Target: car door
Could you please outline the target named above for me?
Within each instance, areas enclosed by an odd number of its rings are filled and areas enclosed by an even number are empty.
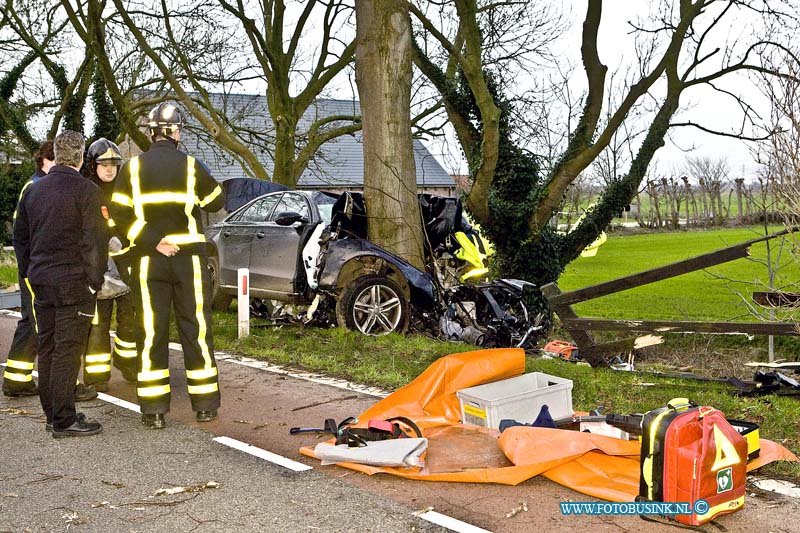
[[[270,296],[276,299],[282,299],[283,295],[296,293],[296,281],[299,268],[299,250],[305,230],[311,221],[317,221],[318,217],[312,210],[304,194],[293,192],[286,192],[277,203],[268,222],[260,227],[251,243],[250,262],[251,289],[266,291],[265,296]],[[288,226],[281,226],[274,222],[278,215],[285,212],[296,212],[305,217],[306,222],[297,222]],[[300,273],[305,275],[304,270],[300,269]]]
[[[235,286],[237,282],[237,272],[239,268],[249,268],[250,262],[251,242],[261,226],[265,224],[280,197],[281,193],[268,195],[256,200],[249,206],[224,223],[219,235],[218,244],[221,284]]]

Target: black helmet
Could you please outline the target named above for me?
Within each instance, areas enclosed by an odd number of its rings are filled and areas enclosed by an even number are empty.
[[[105,138],[99,138],[90,145],[87,154],[88,161],[95,166],[99,164],[111,164],[119,166],[123,164],[123,158],[119,147],[113,142]]]
[[[152,109],[148,116],[148,121],[147,125],[152,137],[158,134],[168,136],[183,126],[184,122],[182,113],[174,103],[170,102],[162,102]]]

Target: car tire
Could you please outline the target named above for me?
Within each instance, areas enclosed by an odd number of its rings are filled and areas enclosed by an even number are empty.
[[[337,322],[341,327],[371,336],[381,336],[393,332],[405,332],[408,323],[409,311],[409,304],[400,286],[388,277],[376,275],[369,275],[356,278],[347,285],[337,301],[336,308]]]
[[[213,310],[220,311],[228,310],[233,299],[233,295],[224,293],[219,286],[219,262],[218,258],[213,256],[208,258],[208,268],[211,276],[212,296],[211,304]]]

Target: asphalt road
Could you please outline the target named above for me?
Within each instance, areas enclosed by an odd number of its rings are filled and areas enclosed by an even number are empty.
[[[447,524],[455,531],[574,531],[577,527],[593,531],[674,531],[673,527],[644,522],[636,517],[577,517],[560,515],[558,502],[592,499],[538,477],[516,486],[409,481],[389,476],[368,476],[334,466],[323,467],[298,453],[299,446],[318,442],[314,435],[288,436],[289,426],[319,426],[326,417],[338,419],[361,412],[378,399],[372,395],[274,372],[230,360],[219,361],[223,403],[218,421],[203,425],[195,423],[186,394],[180,351],[172,351],[172,411],[168,416],[169,427],[161,431],[143,430],[137,413],[101,400],[79,404],[80,408],[103,423],[106,430],[96,437],[56,440],[46,434],[38,399],[0,399],[0,531],[8,531],[158,531],[442,531],[440,527],[415,515],[432,508],[424,517],[433,520],[457,519]],[[793,531],[800,514],[800,503],[796,499],[750,496],[743,511],[719,520],[730,531]],[[295,466],[310,465],[310,470],[297,472],[215,442],[214,437],[229,437],[288,458]],[[135,387],[123,381],[114,369],[109,395],[135,403]],[[0,360],[4,360],[15,323],[13,318],[0,316]],[[204,487],[196,491],[156,496],[157,491],[174,487]],[[529,510],[508,516],[524,500]]]

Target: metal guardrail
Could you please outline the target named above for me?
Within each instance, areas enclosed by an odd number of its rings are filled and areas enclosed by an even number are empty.
[[[21,300],[20,291],[18,290],[16,291],[0,292],[0,309],[17,308],[21,306]]]

